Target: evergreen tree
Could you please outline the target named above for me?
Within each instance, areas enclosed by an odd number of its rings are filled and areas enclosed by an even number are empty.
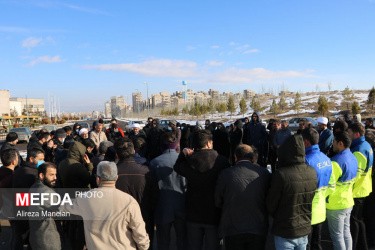
[[[367,104],[370,105],[371,105],[371,108],[373,114],[373,110],[375,102],[375,88],[373,87],[370,91],[368,95]]]
[[[204,104],[200,106],[200,112],[204,117],[205,119],[205,116],[208,112],[208,106],[207,106]]]
[[[301,98],[299,93],[297,91],[293,105],[293,110],[295,110],[297,114],[297,116],[301,108]]]
[[[189,114],[197,117],[197,120],[198,118],[201,114],[200,108],[200,104],[197,102],[195,102],[193,106],[191,106],[189,113]]]
[[[349,108],[349,104],[353,102],[351,101],[355,99],[353,92],[347,87],[349,86],[347,86],[342,93],[342,95],[344,99],[342,102],[344,104],[346,104],[347,108],[348,110]]]
[[[359,103],[356,101],[354,101],[352,105],[352,112],[353,116],[355,114],[359,114],[361,113],[361,109]]]
[[[232,116],[232,115],[236,110],[233,98],[234,97],[230,96],[227,102],[227,109],[230,113],[231,118]]]
[[[318,108],[319,112],[321,112],[324,117],[326,115],[324,114],[328,111],[329,107],[327,99],[323,96],[320,96],[318,100]]]
[[[278,105],[281,109],[282,110],[287,107],[287,104],[283,96],[282,95],[279,101]]]
[[[243,116],[245,115],[248,109],[246,101],[244,98],[242,98],[239,104],[240,109],[240,113],[241,112]]]
[[[208,112],[210,112],[213,118],[213,114],[214,115],[216,111],[214,103],[212,99],[213,98],[209,99],[209,101],[207,107]]]
[[[227,107],[225,103],[218,103],[216,106],[216,110],[217,112],[223,114],[221,115],[225,115],[226,110],[227,112]]]
[[[275,99],[273,99],[273,101],[270,107],[270,112],[274,114],[274,117],[276,117],[277,113],[278,115],[279,109],[279,105],[277,104]]]

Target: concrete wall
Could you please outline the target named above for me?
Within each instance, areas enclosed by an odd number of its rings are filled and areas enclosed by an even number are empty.
[[[31,108],[31,112],[36,112],[39,110],[40,112],[44,112],[45,110],[44,99],[27,98],[27,103],[30,110]],[[22,108],[22,109],[26,109],[26,98],[10,98],[11,101],[17,101],[21,102]]]

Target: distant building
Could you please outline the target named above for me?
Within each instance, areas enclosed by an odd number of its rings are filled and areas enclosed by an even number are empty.
[[[111,115],[117,117],[122,117],[123,115],[123,113],[126,107],[125,99],[123,96],[119,96],[119,97],[114,96],[112,97],[111,98],[111,103],[110,101],[111,109]]]
[[[141,112],[143,109],[143,102],[142,93],[138,92],[139,93],[132,93],[132,100],[133,112]]]
[[[291,92],[289,91],[281,91],[279,94],[279,96],[287,96],[291,95]]]
[[[151,104],[152,108],[157,108],[162,106],[162,98],[160,94],[152,94],[152,103],[151,101],[152,105]]]
[[[212,98],[212,99],[216,100],[214,99],[218,99],[220,94],[219,91],[211,89],[209,89],[208,93]]]
[[[160,92],[160,93],[162,100],[162,107],[167,108],[169,108],[171,105],[171,96],[169,92]]]
[[[0,116],[3,115],[10,115],[10,94],[9,90],[0,90]]]
[[[8,100],[12,101],[21,102],[21,106],[22,110],[26,110],[26,104],[28,109],[28,111],[33,113],[40,112],[44,112],[45,110],[44,99],[28,98],[11,98]],[[19,115],[21,115],[20,113]]]
[[[186,93],[186,103],[193,103],[195,99],[194,94],[194,90],[192,89],[188,89]]]
[[[105,116],[106,118],[110,118],[112,117],[111,106],[111,101],[107,101],[105,104]]]
[[[244,98],[249,100],[250,99],[254,96],[255,96],[256,92],[252,90],[248,89],[244,90]]]

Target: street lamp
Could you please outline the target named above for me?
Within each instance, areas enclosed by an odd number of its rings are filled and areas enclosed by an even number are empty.
[[[149,117],[149,103],[148,88],[148,83],[146,82],[143,83],[146,84],[147,88],[147,117]]]
[[[136,100],[137,104],[137,109],[138,117],[138,121],[140,119],[139,116],[139,99],[138,101],[139,95],[139,90],[137,89],[135,89],[137,92]]]

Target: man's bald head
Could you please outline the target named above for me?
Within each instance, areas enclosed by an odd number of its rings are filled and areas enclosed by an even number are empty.
[[[243,144],[237,147],[235,151],[236,161],[244,160],[248,160],[252,161],[254,157],[254,152],[252,148],[249,145]]]

